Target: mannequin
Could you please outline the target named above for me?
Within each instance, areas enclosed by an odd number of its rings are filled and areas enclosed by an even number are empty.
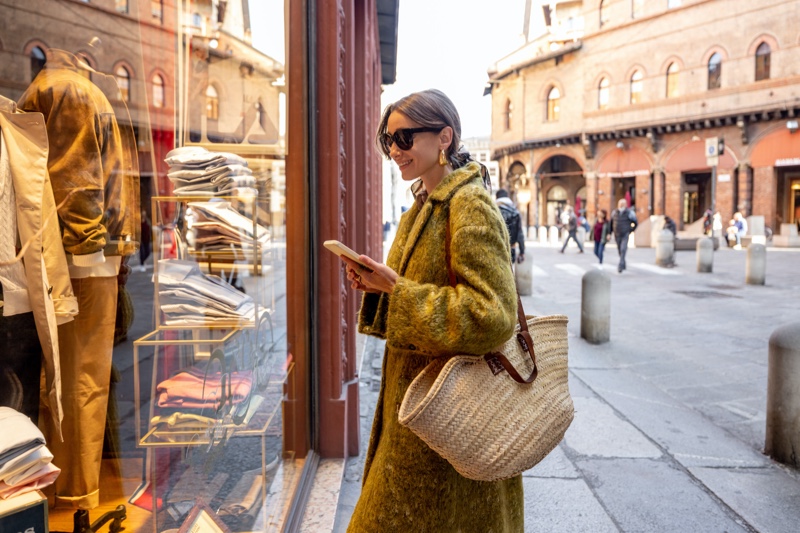
[[[97,84],[107,85],[105,78],[68,51],[50,49],[44,67],[21,97],[19,105],[23,110],[43,113],[49,140],[48,167],[60,222],[62,240],[73,290],[81,311],[74,321],[59,327],[64,418],[62,424],[64,443],[52,443],[54,462],[63,470],[55,485],[55,504],[82,510],[93,509],[99,505],[99,481],[111,366],[117,296],[117,276],[124,257],[137,251],[139,229],[138,176],[134,147],[128,146],[133,139],[129,119],[118,122],[111,104]]]

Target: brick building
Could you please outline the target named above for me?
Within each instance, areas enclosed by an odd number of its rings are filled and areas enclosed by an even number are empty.
[[[697,0],[629,0],[528,2],[525,17],[526,45],[498,61],[490,70],[487,92],[491,92],[493,157],[500,162],[501,183],[515,190],[530,188],[529,225],[553,224],[560,207],[578,202],[591,220],[598,209],[612,210],[619,198],[629,197],[640,219],[665,214],[672,216],[683,230],[700,219],[713,202],[725,222],[737,211],[765,217],[766,225],[777,230],[781,223],[800,222],[800,138],[797,117],[800,112],[800,33],[793,21],[800,19],[800,3],[795,1]],[[724,138],[725,150],[718,163],[715,196],[712,200],[712,169],[705,158],[706,138]]]

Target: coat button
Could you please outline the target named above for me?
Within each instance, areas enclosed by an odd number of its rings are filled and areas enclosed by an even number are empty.
[[[409,350],[416,350],[416,346],[412,344],[411,343],[408,347]]]

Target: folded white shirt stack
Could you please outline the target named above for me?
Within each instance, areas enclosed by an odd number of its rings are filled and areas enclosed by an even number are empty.
[[[0,498],[5,499],[46,487],[54,482],[60,472],[59,468],[52,464],[53,454],[46,448],[43,434],[28,417],[8,407],[0,407],[0,426],[3,430],[0,434]]]
[[[174,326],[213,322],[252,321],[255,316],[255,305],[251,297],[241,292],[217,276],[203,274],[195,262],[167,259],[159,261],[158,270],[160,308],[166,315],[165,324]]]
[[[187,240],[194,250],[217,251],[243,249],[252,250],[255,245],[258,254],[269,243],[270,237],[269,230],[260,225],[254,225],[253,220],[242,215],[232,208],[229,202],[217,200],[206,202],[189,202],[186,218],[188,227]]]
[[[173,193],[177,196],[215,196],[256,195],[256,181],[245,159],[235,154],[223,152],[211,152],[201,147],[183,147],[172,150],[168,153],[165,160],[170,167],[168,177],[175,186]]]

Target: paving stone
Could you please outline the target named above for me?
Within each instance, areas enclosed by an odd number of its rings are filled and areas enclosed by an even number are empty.
[[[800,528],[800,484],[779,467],[771,466],[760,469],[691,468],[691,472],[723,501],[741,515],[758,531],[774,533],[796,533]]]
[[[618,533],[618,529],[582,479],[560,479],[523,477],[523,487],[525,498],[525,533]]]
[[[608,513],[613,516],[621,531],[643,533],[727,532],[732,533],[749,531],[742,521],[712,497],[685,472],[665,462],[645,459],[580,459],[575,463],[587,476],[589,484]]]

